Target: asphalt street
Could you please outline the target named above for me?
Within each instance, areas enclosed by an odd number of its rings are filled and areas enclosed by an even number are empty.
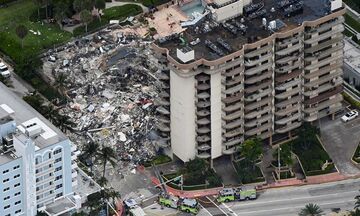
[[[329,183],[318,185],[312,185],[296,187],[272,189],[260,192],[257,200],[238,202],[232,202],[219,205],[220,208],[229,216],[270,216],[274,215],[279,216],[293,216],[298,215],[299,211],[308,203],[313,203],[318,204],[325,213],[330,213],[335,208],[339,208],[342,210],[349,210],[353,209],[355,201],[354,198],[359,193],[360,185],[360,179],[354,179],[338,182]],[[208,215],[212,215],[209,212]]]

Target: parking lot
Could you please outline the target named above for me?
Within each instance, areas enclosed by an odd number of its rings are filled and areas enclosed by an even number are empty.
[[[321,135],[323,143],[328,153],[335,163],[336,166],[340,172],[345,175],[354,175],[360,173],[360,169],[351,162],[351,159],[356,148],[360,141],[360,117],[345,123],[340,119],[342,115],[338,115],[335,120],[331,120],[327,118],[323,118],[320,123]]]

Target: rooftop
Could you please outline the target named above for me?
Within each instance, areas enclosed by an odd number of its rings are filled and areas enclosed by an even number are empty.
[[[360,73],[360,50],[355,43],[354,45],[353,42],[350,40],[344,40],[345,44],[344,49],[344,62],[348,64],[352,68],[359,73]]]
[[[198,23],[183,30],[182,34],[172,34],[157,40],[156,44],[161,47],[168,49],[171,56],[178,61],[181,62],[176,56],[176,49],[189,45],[195,52],[195,60],[202,58],[209,60],[214,60],[241,49],[244,44],[254,42],[267,37],[271,35],[275,32],[283,32],[288,31],[300,25],[305,21],[310,21],[315,20],[329,14],[330,10],[329,4],[329,0],[303,0],[303,9],[291,14],[289,17],[285,15],[289,9],[290,5],[283,7],[279,6],[279,0],[253,0],[253,4],[264,2],[263,6],[254,12],[229,20],[224,23],[217,23],[208,16]],[[276,22],[276,28],[270,29],[263,26],[265,20],[267,27]],[[210,43],[215,45],[215,49],[208,49]],[[297,4],[301,1],[293,0],[293,5]],[[227,44],[218,41],[219,37]],[[263,15],[259,12],[266,10]]]
[[[31,124],[35,123],[41,127],[42,133],[34,139],[35,144],[37,147],[37,149],[41,149],[67,139],[67,137],[56,127],[29,105],[15,94],[3,84],[0,81],[0,123],[2,124],[8,121],[15,120],[19,130],[19,138],[22,138],[20,134],[25,132],[25,125]],[[14,159],[10,156],[6,154],[4,155],[0,155],[0,165]]]

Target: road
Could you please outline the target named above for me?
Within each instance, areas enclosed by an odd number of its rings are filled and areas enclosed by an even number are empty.
[[[266,215],[287,216],[294,216],[308,203],[317,203],[326,214],[330,213],[332,208],[339,208],[342,210],[349,210],[353,209],[355,201],[354,198],[359,193],[358,189],[360,189],[360,179],[352,179],[343,181],[317,185],[310,185],[298,187],[283,188],[266,190],[265,192],[260,192],[257,200],[240,202],[232,202],[220,205],[219,207],[229,216],[262,216]],[[210,212],[208,215],[212,215]]]

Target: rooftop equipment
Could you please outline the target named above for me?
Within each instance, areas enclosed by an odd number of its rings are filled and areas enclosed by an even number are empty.
[[[229,52],[232,52],[232,49],[230,45],[225,41],[221,38],[217,38],[217,43],[218,43]]]
[[[220,56],[224,56],[225,55],[223,51],[220,49],[213,43],[209,40],[205,40],[205,42],[206,46],[218,55]]]

